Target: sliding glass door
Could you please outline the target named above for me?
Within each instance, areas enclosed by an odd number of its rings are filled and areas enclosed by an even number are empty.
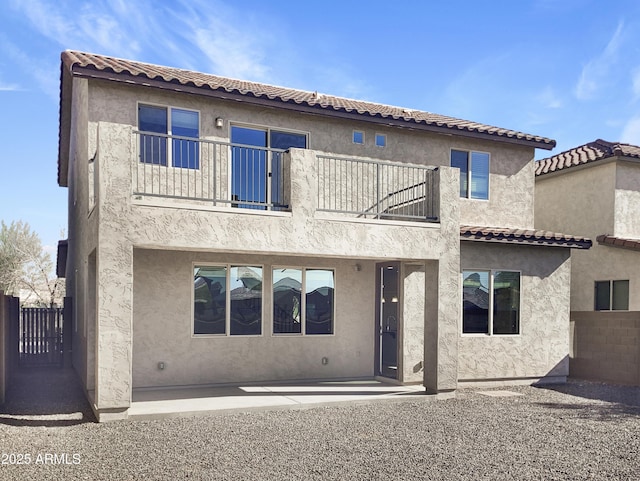
[[[283,198],[282,152],[292,147],[307,148],[307,135],[299,133],[237,126],[231,126],[232,162],[231,187],[233,206],[237,207],[257,209],[266,209],[272,206],[282,206]]]

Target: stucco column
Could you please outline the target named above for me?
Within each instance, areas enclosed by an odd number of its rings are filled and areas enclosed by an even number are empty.
[[[440,225],[441,235],[439,261],[428,261],[426,275],[426,295],[424,341],[424,374],[423,383],[428,392],[444,392],[457,389],[459,324],[461,312],[460,293],[460,224],[459,201],[459,170],[448,167],[440,167],[438,171],[439,181]]]
[[[284,154],[284,160],[288,164],[285,168],[285,183],[287,179],[290,186],[290,204],[292,211],[294,222],[308,222],[308,220],[314,218],[317,207],[317,199],[318,195],[317,190],[317,165],[316,152],[305,149],[292,148],[289,152]]]
[[[403,283],[402,290],[402,346],[398,354],[402,356],[401,367],[402,371],[400,380],[404,383],[419,383],[423,377],[423,363],[424,350],[423,345],[425,322],[425,264],[403,264],[400,271],[401,278]]]
[[[132,132],[130,127],[100,122],[98,126],[98,243],[96,255],[97,304],[96,319],[95,374],[96,378],[95,403],[100,419],[124,417],[124,411],[130,406],[132,383],[132,310],[133,250],[128,233],[137,227],[130,225],[131,213],[130,204],[131,190]]]

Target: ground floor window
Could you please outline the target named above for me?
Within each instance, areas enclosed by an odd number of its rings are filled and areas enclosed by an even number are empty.
[[[629,280],[609,280],[607,281],[595,281],[595,310],[629,310]]]
[[[463,334],[490,334],[494,335],[511,334],[519,334],[520,288],[520,273],[516,271],[490,270],[463,270],[463,282],[462,291]]]
[[[321,335],[334,333],[334,271],[325,269],[299,268],[284,268],[273,268],[273,334]]]
[[[262,331],[262,314],[263,280],[262,267],[256,266],[214,265],[194,266],[193,313],[194,320],[193,329],[193,334],[244,335],[260,335]]]

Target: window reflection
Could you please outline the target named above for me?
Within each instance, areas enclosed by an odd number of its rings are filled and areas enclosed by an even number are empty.
[[[212,266],[214,267],[196,267],[194,270],[194,334],[225,334],[226,330],[226,267]]]
[[[301,314],[302,270],[289,268],[287,269],[274,269],[273,274],[273,333],[301,333]]]
[[[230,331],[231,335],[261,335],[262,302],[262,267],[242,266],[240,267],[231,267],[230,274]]]
[[[305,308],[306,319],[305,330],[307,334],[331,334],[333,330],[334,283],[333,272],[329,270],[307,269],[305,282],[306,310]]]

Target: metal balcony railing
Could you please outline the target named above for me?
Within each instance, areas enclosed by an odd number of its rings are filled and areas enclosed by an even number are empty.
[[[170,198],[211,205],[267,210],[289,210],[290,189],[288,157],[283,156],[283,150],[146,132],[134,131],[135,160],[132,164],[133,195],[137,196]],[[359,218],[390,219],[437,222],[439,214],[436,168],[398,163],[322,155],[317,155],[317,210],[344,214]]]
[[[282,150],[146,132],[134,131],[135,157],[132,179],[134,195],[190,200],[210,204],[252,209],[287,210],[283,176],[284,172]]]
[[[342,213],[360,218],[389,219],[438,222],[439,212],[435,167],[408,165],[397,163],[318,155],[318,211]]]

